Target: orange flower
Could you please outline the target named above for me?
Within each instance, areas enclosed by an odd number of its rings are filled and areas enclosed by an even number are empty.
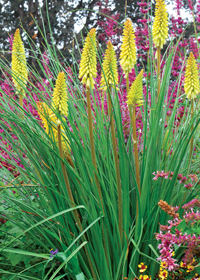
[[[35,32],[34,35],[31,37],[34,39],[36,39],[37,35]]]
[[[33,23],[34,25],[34,20],[32,20],[29,24],[30,27]]]

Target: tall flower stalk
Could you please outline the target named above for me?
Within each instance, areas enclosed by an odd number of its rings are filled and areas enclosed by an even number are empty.
[[[14,35],[14,38],[12,48],[12,76],[13,82],[19,94],[19,100],[20,106],[24,107],[23,106],[23,96],[25,96],[25,91],[23,86],[22,85],[26,84],[28,79],[28,75],[26,61],[25,51],[23,42],[22,42],[19,29],[17,29]]]
[[[79,78],[82,78],[82,83],[86,86],[87,104],[88,113],[89,129],[90,141],[91,149],[92,161],[94,166],[97,172],[97,166],[95,153],[94,142],[93,134],[92,115],[91,106],[90,93],[90,89],[94,89],[94,78],[96,77],[97,73],[96,47],[96,29],[94,28],[92,29],[91,29],[86,38],[83,49],[80,64],[79,74]],[[100,186],[99,181],[95,173],[94,175],[97,188],[101,203],[102,208],[103,210],[103,203],[101,190]]]
[[[94,89],[94,78],[96,77],[97,73],[96,47],[97,44],[96,39],[96,29],[94,28],[92,29],[91,29],[86,38],[83,49],[80,64],[79,74],[79,78],[82,78],[82,83],[86,86],[87,106],[88,115],[89,129],[90,142],[92,159],[93,164],[97,173],[97,167],[95,151],[93,134],[92,113],[91,106],[90,93],[90,89]],[[101,206],[102,208],[103,214],[105,214],[104,209],[101,189],[99,181],[97,176],[94,172],[95,181],[100,199]],[[102,224],[103,238],[106,259],[108,263],[108,253],[106,247],[105,234],[105,230],[103,225]],[[95,275],[93,271],[93,276]]]
[[[154,20],[152,33],[153,37],[153,41],[157,49],[156,53],[157,63],[157,71],[158,83],[157,94],[157,98],[159,98],[160,90],[160,66],[161,50],[166,41],[166,40],[168,37],[168,14],[166,8],[166,4],[165,6],[164,0],[156,0],[156,7],[155,16]]]
[[[120,64],[122,68],[125,75],[126,81],[127,95],[129,91],[129,74],[134,67],[137,58],[136,55],[136,45],[135,40],[136,38],[134,32],[132,21],[129,19],[128,18],[124,24],[124,28],[123,32],[121,49],[120,58]],[[129,104],[129,110],[131,122],[132,124],[132,108]]]
[[[53,106],[58,113],[62,116],[63,115],[67,115],[68,113],[68,109],[67,100],[68,102],[67,93],[67,89],[65,77],[64,72],[62,72],[58,74],[55,87],[54,88],[53,96],[52,103],[53,101]],[[64,178],[67,190],[68,195],[71,202],[71,206],[74,207],[75,205],[73,196],[69,182],[68,176],[66,170],[65,165],[63,161],[64,160],[62,144],[61,129],[61,124],[59,120],[57,120],[57,135],[59,151],[60,156],[61,160],[61,165]]]
[[[122,194],[121,183],[120,172],[118,156],[116,142],[114,123],[112,112],[112,107],[111,94],[112,88],[117,87],[118,83],[117,61],[115,51],[111,42],[109,41],[106,49],[102,67],[101,80],[101,87],[108,92],[108,97],[109,111],[111,127],[112,140],[114,155],[117,184],[118,202],[118,220],[120,236],[121,241],[122,243],[122,239],[123,221],[122,219],[123,215],[123,205]]]
[[[133,134],[134,148],[135,162],[136,176],[136,180],[138,187],[139,195],[141,195],[140,180],[139,162],[138,151],[137,141],[136,130],[136,106],[141,106],[143,103],[142,97],[143,93],[142,83],[143,75],[143,68],[136,78],[132,85],[127,97],[127,104],[133,107],[133,113],[132,117],[133,127]]]
[[[60,72],[57,77],[56,84],[54,88],[52,103],[54,108],[61,116],[64,115],[66,116],[68,113],[68,109],[67,100],[68,102],[67,93],[67,88],[66,83],[65,76],[64,72]],[[60,120],[57,119],[57,139],[58,143],[61,166],[65,183],[67,190],[68,195],[71,203],[71,207],[75,207],[75,204],[69,181],[64,162],[63,161],[64,159],[62,142],[61,129],[61,124]],[[83,230],[78,215],[77,211],[75,210],[74,212],[75,216],[78,226],[81,231]],[[54,134],[54,130],[53,128],[53,132]]]
[[[194,109],[194,99],[196,98],[200,91],[200,87],[198,73],[198,68],[197,63],[194,56],[192,52],[191,52],[187,61],[185,75],[184,87],[185,93],[188,99],[191,100],[191,118],[192,120]],[[190,145],[189,166],[190,164],[191,159],[193,150],[193,144],[194,138],[192,137]],[[191,130],[192,131],[193,129],[193,124]]]
[[[68,109],[67,100],[68,102],[67,93],[67,88],[66,83],[65,76],[64,72],[60,72],[62,73],[59,73],[57,78],[55,87],[54,89],[52,103],[53,101],[53,106],[55,109],[61,116],[64,115],[66,116],[68,113]],[[61,128],[61,124],[59,120],[57,120],[57,124],[58,142],[59,152],[61,160],[61,165],[64,178],[69,198],[71,202],[71,207],[75,207],[75,204],[69,181],[64,162],[63,161],[64,158],[63,153],[62,143]],[[81,224],[77,210],[74,210],[74,213],[75,219],[79,228],[81,232],[83,231],[82,224]],[[96,279],[95,273],[93,268],[89,254],[87,248],[86,249],[86,253],[94,279]],[[85,235],[83,235],[84,239],[86,239]]]

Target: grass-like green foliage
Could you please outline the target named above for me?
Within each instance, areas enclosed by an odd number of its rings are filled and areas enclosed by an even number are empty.
[[[200,112],[196,109],[191,120],[190,114],[184,115],[179,127],[173,132],[176,109],[178,105],[178,97],[176,100],[173,113],[168,120],[168,128],[165,128],[167,105],[166,99],[168,87],[170,83],[173,52],[170,52],[166,60],[166,67],[162,80],[159,98],[156,102],[157,90],[157,77],[152,74],[149,79],[145,80],[151,90],[151,105],[144,101],[142,146],[139,151],[141,191],[140,200],[136,182],[133,143],[130,136],[128,143],[124,142],[122,122],[118,97],[116,90],[112,93],[113,116],[115,124],[120,172],[123,204],[123,234],[121,243],[118,224],[117,185],[112,140],[110,130],[110,122],[105,121],[106,115],[95,105],[96,123],[93,130],[98,173],[93,165],[91,155],[86,100],[83,88],[76,73],[72,84],[68,82],[68,87],[76,91],[77,98],[73,98],[69,93],[68,105],[69,109],[68,120],[74,132],[70,131],[67,121],[57,115],[60,120],[72,150],[73,168],[65,159],[64,162],[76,206],[72,208],[67,193],[61,166],[61,160],[58,148],[53,138],[49,137],[36,119],[12,100],[1,90],[2,95],[0,109],[4,112],[0,115],[10,126],[13,134],[17,135],[18,141],[13,139],[5,123],[1,121],[1,126],[5,130],[4,137],[10,144],[26,170],[20,169],[21,177],[11,183],[17,191],[17,195],[12,194],[9,187],[1,188],[0,197],[5,201],[0,208],[13,227],[15,225],[23,231],[16,235],[9,235],[1,245],[0,254],[8,253],[31,256],[35,261],[28,268],[20,269],[18,273],[9,272],[13,279],[79,279],[118,280],[127,276],[131,279],[138,275],[138,265],[142,260],[149,266],[149,274],[153,276],[158,271],[159,263],[157,259],[157,242],[154,234],[159,231],[159,224],[165,224],[167,215],[156,206],[160,199],[167,201],[171,205],[181,205],[195,197],[199,194],[199,190],[187,192],[176,183],[177,174],[181,172],[187,173],[188,165],[190,140],[194,135],[194,145],[197,140],[200,117]],[[50,60],[50,67],[55,80],[59,72],[63,71],[67,74],[63,65],[56,59],[56,49],[47,49]],[[162,180],[152,181],[153,175],[157,170],[174,171],[173,180]],[[18,251],[21,247],[20,239],[27,244],[30,238],[43,252],[37,254],[31,247]],[[101,188],[104,210],[103,214],[94,174],[98,177]],[[147,74],[154,73],[155,62],[151,50],[151,58],[146,70]],[[74,213],[74,208],[78,213],[84,232],[79,229]],[[59,253],[54,258],[50,258],[49,250],[58,248]],[[36,272],[31,271],[43,262],[40,278]],[[9,72],[9,65],[2,60],[0,64],[1,68]],[[199,165],[199,160],[190,162],[194,171]],[[173,151],[171,155],[167,154],[169,138]],[[39,79],[37,72],[29,66],[29,72]],[[168,137],[163,146],[164,139],[167,129],[169,130]],[[185,101],[185,107],[190,108],[189,101]],[[0,269],[0,273],[4,275],[8,271]],[[39,97],[47,102],[40,91]],[[53,90],[54,80],[49,80]],[[31,104],[36,107],[34,100],[30,99]],[[24,185],[20,185],[20,180],[24,180]],[[51,97],[53,92],[47,88]],[[42,66],[39,60],[39,65],[44,73]],[[15,108],[11,111],[9,104]],[[137,215],[137,201],[138,203],[138,218]],[[26,158],[22,157],[25,152]]]

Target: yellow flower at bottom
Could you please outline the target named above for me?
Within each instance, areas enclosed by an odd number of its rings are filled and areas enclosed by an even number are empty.
[[[57,146],[58,144],[58,135],[57,124],[57,120],[56,116],[46,103],[42,102],[43,103],[37,102],[38,113],[41,119],[44,126],[44,128],[47,134],[52,140],[56,142]],[[71,150],[71,148],[69,144],[69,141],[66,135],[62,132],[61,136],[62,146],[64,156],[67,157]],[[63,129],[63,127],[61,125],[61,132]]]
[[[187,61],[185,75],[184,89],[187,97],[189,99],[195,99],[199,93],[200,91],[199,79],[198,72],[198,68],[197,63],[192,52],[191,52],[189,57]]]
[[[135,105],[133,104],[140,106],[143,104],[142,96],[143,94],[142,80],[143,78],[143,68],[140,73],[138,75],[135,80],[132,84],[132,85],[128,93],[127,98],[127,104],[130,105]]]
[[[163,268],[167,268],[168,266],[168,264],[164,261],[165,262],[161,262],[160,267]]]
[[[159,275],[159,279],[161,280],[163,280],[167,279],[168,273],[168,271],[166,270],[160,270]]]
[[[139,279],[144,280],[151,280],[151,276],[145,275],[141,275],[140,274]]]
[[[190,272],[194,270],[194,266],[190,265],[187,265],[187,269],[186,272]]]
[[[200,275],[196,273],[195,272],[194,278],[195,276],[195,280],[200,280]]]
[[[140,270],[140,273],[142,273],[147,269],[147,265],[144,265],[144,263],[142,263],[138,265],[138,268],[140,268],[139,272]]]
[[[183,262],[180,262],[180,267],[183,268],[187,268],[187,264]]]

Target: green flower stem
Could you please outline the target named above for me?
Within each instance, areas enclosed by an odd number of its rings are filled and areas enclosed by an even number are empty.
[[[136,127],[136,114],[135,105],[136,105],[134,101],[133,108],[133,113],[132,117],[133,125],[133,136],[134,148],[135,162],[136,176],[136,180],[138,187],[139,195],[141,196],[140,182],[139,167],[138,149],[137,144]]]
[[[193,150],[193,145],[194,137],[192,136],[190,144],[190,150],[189,159],[189,163],[188,168],[189,168],[192,156]],[[194,109],[194,102],[192,98],[191,103],[191,118],[192,120]],[[191,131],[192,133],[193,130],[193,126],[192,124]]]
[[[68,195],[71,202],[71,207],[75,207],[75,205],[72,193],[69,182],[67,173],[65,167],[65,165],[63,161],[64,157],[63,154],[61,138],[61,127],[59,123],[58,128],[58,142],[60,158],[62,159],[61,161],[61,165],[64,178],[67,190]]]
[[[109,88],[108,99],[109,107],[109,111],[111,127],[112,141],[114,154],[115,164],[116,174],[117,184],[118,202],[118,217],[119,229],[121,242],[122,244],[122,238],[123,222],[122,224],[123,218],[123,209],[122,204],[123,206],[122,195],[121,182],[120,175],[120,171],[119,166],[117,149],[116,142],[115,132],[114,123],[113,119],[112,112],[111,95],[110,97],[111,91],[111,87]]]
[[[196,37],[197,44],[198,50],[199,53],[199,44],[197,31],[196,26],[194,14],[194,12],[192,12],[193,20],[194,25],[194,29]],[[199,55],[200,57],[200,54]]]
[[[160,47],[157,47],[157,76],[158,82],[157,95],[157,99],[159,98],[160,90],[160,63],[161,55],[161,51]]]
[[[23,96],[20,92],[19,97],[19,103],[22,108],[23,106]]]
[[[23,109],[23,96],[20,92],[19,95],[19,104]],[[24,111],[20,112],[20,115],[23,120],[24,118],[23,112]]]
[[[92,161],[94,166],[97,172],[97,167],[96,160],[94,144],[93,133],[92,115],[91,110],[90,93],[90,92],[89,88],[86,89],[87,101],[88,117],[89,125],[90,143],[91,147]],[[96,175],[94,173],[95,179],[96,184],[100,199],[102,209],[103,213],[104,217],[105,216],[105,212],[104,211],[102,195],[101,190],[100,184],[98,179]],[[108,258],[108,253],[106,247],[106,242],[104,225],[102,223],[102,231],[104,247],[107,263],[109,263]]]
[[[126,83],[127,95],[129,91],[129,76],[128,75],[126,79]]]
[[[64,157],[63,154],[61,138],[61,128],[60,123],[57,128],[58,130],[58,139],[59,153],[61,160],[61,165],[63,174],[68,195],[71,202],[71,207],[75,207],[76,206],[74,200],[72,192],[70,186],[68,176],[66,170],[65,165],[63,161]],[[90,257],[88,252],[87,247],[85,247],[86,255],[88,259],[91,270],[93,277],[95,280],[97,279],[92,265]],[[74,212],[75,219],[79,228],[79,229],[82,233],[83,230],[82,225],[79,218],[77,210],[72,211]],[[86,240],[85,234],[84,236],[83,234],[84,240]]]
[[[130,117],[130,128],[134,127],[133,126],[132,119],[132,106],[130,105],[128,105]],[[126,81],[126,86],[127,94],[128,96],[129,88],[129,76],[127,76]],[[131,129],[130,130],[131,132]]]
[[[93,133],[92,115],[91,109],[90,94],[90,89],[88,88],[86,89],[87,101],[88,117],[89,125],[89,129],[90,141],[91,149],[92,161],[94,166],[97,172],[97,167],[96,160],[94,144]],[[95,180],[97,188],[99,195],[102,208],[104,214],[104,212],[103,203],[101,190],[98,178],[97,177],[95,172],[94,177],[95,175]]]

